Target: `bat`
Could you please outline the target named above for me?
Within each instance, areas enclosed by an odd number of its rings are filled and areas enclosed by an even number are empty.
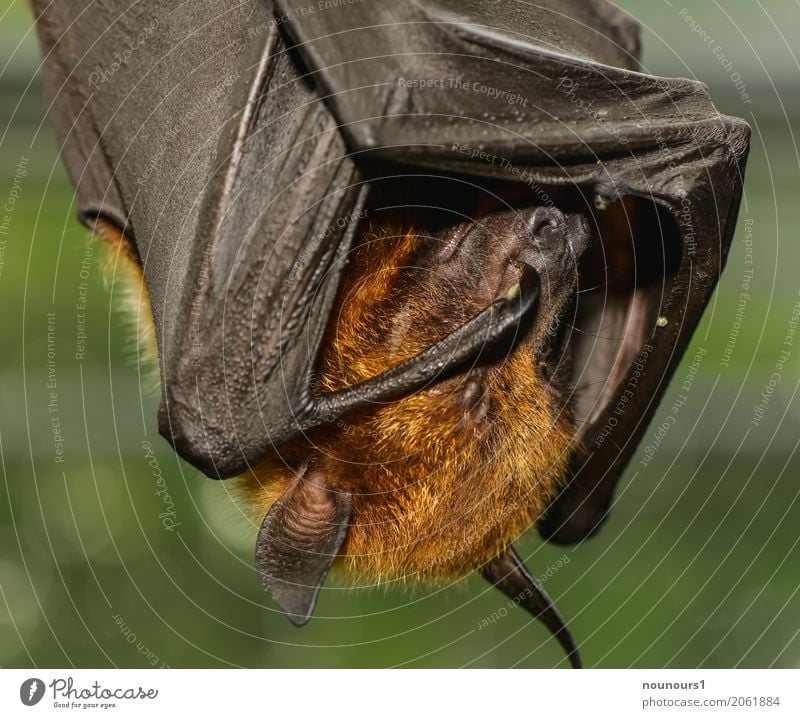
[[[703,84],[641,73],[638,24],[605,0],[548,0],[534,5],[450,0],[375,2],[196,2],[169,9],[153,3],[34,3],[51,115],[77,196],[79,219],[111,240],[141,282],[144,311],[152,312],[161,388],[158,429],[181,456],[212,478],[234,477],[262,522],[256,542],[256,567],[266,587],[293,623],[307,622],[323,582],[334,564],[352,576],[443,578],[476,570],[551,629],[576,667],[581,659],[565,623],[511,544],[532,523],[547,540],[569,545],[594,534],[608,515],[615,487],[691,337],[723,267],[736,223],[750,134],[746,122],[717,113]]]

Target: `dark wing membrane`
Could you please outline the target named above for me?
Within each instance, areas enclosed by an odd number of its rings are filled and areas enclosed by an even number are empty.
[[[606,2],[485,3],[438,0],[428,2],[354,3],[321,13],[304,14],[298,3],[278,0],[281,16],[354,151],[371,157],[444,171],[489,176],[543,185],[576,185],[603,207],[624,196],[638,197],[661,209],[681,235],[681,262],[662,291],[635,299],[628,316],[636,315],[637,331],[623,338],[613,363],[603,370],[612,379],[587,413],[580,437],[586,450],[574,456],[569,484],[551,506],[539,529],[549,538],[562,542],[576,542],[593,532],[606,516],[617,480],[642,435],[688,343],[724,264],[738,211],[750,132],[745,122],[718,114],[703,84],[687,80],[656,78],[629,69],[637,67],[638,33],[634,24]],[[635,239],[644,246],[661,242],[663,238],[644,235]]]
[[[247,100],[265,40],[263,33],[251,42],[246,29],[269,22],[270,14],[256,3],[231,6],[208,0],[171,7],[152,3],[70,1],[61,3],[37,2],[39,33],[45,40],[45,72],[55,120],[71,177],[77,178],[80,217],[86,219],[97,213],[113,212],[134,239],[142,259],[154,309],[164,364],[168,365],[180,342],[182,308],[189,303],[195,269],[211,234],[211,222],[218,201],[208,204],[207,197],[219,196],[224,168],[234,148],[237,124]],[[101,192],[83,192],[82,182],[97,183],[93,176],[106,183]]]
[[[43,59],[45,91],[50,100],[49,114],[61,144],[61,154],[69,176],[75,187],[79,213],[81,220],[90,225],[100,213],[120,226],[125,224],[126,208],[113,178],[113,169],[99,141],[100,130],[88,108],[93,88],[89,83],[88,65],[78,72],[79,60],[85,51],[77,34],[68,34],[63,31],[76,21],[75,15],[79,8],[65,3],[52,3],[41,0],[33,0],[32,5],[37,17],[37,30]]]
[[[235,474],[285,436],[302,398],[301,385],[325,328],[338,277],[337,258],[345,250],[342,218],[352,211],[359,193],[356,171],[330,114],[285,48],[269,4],[258,2],[232,4],[211,0],[173,5],[117,2],[91,3],[74,0],[62,3],[37,3],[49,94],[69,173],[78,188],[79,214],[87,224],[97,215],[108,215],[133,238],[141,258],[154,311],[162,374],[161,430],[184,456],[214,476]]]
[[[571,20],[568,13],[585,16],[591,7],[600,18],[607,3],[556,2],[560,12],[538,4],[504,4],[495,17],[503,17],[509,5],[515,7],[514,32],[493,22],[487,9],[470,16],[473,3],[433,2],[354,3],[339,9],[305,15],[295,3],[278,0],[287,28],[298,42],[297,49],[312,71],[313,80],[327,92],[327,100],[355,151],[369,150],[385,158],[477,174],[504,175],[500,160],[513,161],[518,168],[539,167],[548,179],[565,181],[576,176],[597,181],[604,168],[588,169],[600,159],[689,143],[696,140],[705,145],[728,141],[741,153],[746,124],[719,116],[701,82],[651,77],[606,63],[626,59],[609,36],[615,36],[613,23],[595,36],[596,43],[577,45],[585,24]],[[477,159],[468,149],[477,149],[483,154]],[[566,177],[561,163],[573,169]]]
[[[89,224],[99,214],[113,220],[136,245],[152,300],[162,372],[161,431],[184,457],[215,478],[235,475],[302,430],[338,415],[365,401],[387,399],[426,383],[438,372],[491,341],[536,304],[536,291],[522,291],[516,299],[488,309],[454,336],[460,352],[448,352],[446,343],[348,393],[316,398],[310,388],[313,367],[366,190],[336,121],[294,53],[287,50],[278,20],[264,2],[233,4],[210,0],[175,6],[116,3],[91,4],[73,1],[39,7],[39,29],[46,55],[46,74],[69,172],[78,189],[81,218]]]

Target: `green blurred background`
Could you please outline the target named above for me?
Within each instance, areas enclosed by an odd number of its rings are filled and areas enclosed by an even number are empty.
[[[564,664],[556,642],[521,610],[505,610],[505,599],[476,578],[437,590],[354,590],[334,587],[323,592],[315,619],[302,631],[292,627],[262,590],[251,561],[255,527],[241,517],[224,484],[212,482],[178,459],[155,431],[156,397],[143,392],[128,332],[108,298],[95,254],[89,265],[85,359],[75,360],[76,306],[88,233],[77,223],[72,195],[45,112],[35,37],[25,3],[0,3],[0,198],[11,194],[17,164],[28,158],[7,234],[0,234],[0,318],[4,331],[0,384],[0,451],[4,484],[0,497],[0,666],[295,666],[542,667]],[[800,517],[798,469],[800,346],[789,356],[760,426],[748,425],[778,358],[800,285],[800,244],[794,239],[800,216],[800,159],[794,137],[800,100],[800,7],[794,2],[629,0],[621,4],[643,21],[647,71],[699,78],[710,86],[719,110],[748,119],[754,130],[744,201],[726,273],[688,354],[619,489],[612,517],[599,536],[574,549],[546,546],[531,531],[519,546],[535,574],[563,562],[545,584],[580,642],[586,664],[604,667],[800,667]],[[685,405],[648,465],[639,462],[676,397],[698,347],[706,351]],[[55,311],[56,390],[65,459],[57,464],[49,408],[47,314]],[[165,530],[159,515],[165,510],[141,442],[151,441],[175,508],[176,531]],[[753,269],[750,297],[736,320],[743,271]],[[715,55],[692,28],[688,13],[721,47]],[[727,364],[722,351],[736,327],[740,333]],[[747,264],[746,240],[752,238],[752,264]]]

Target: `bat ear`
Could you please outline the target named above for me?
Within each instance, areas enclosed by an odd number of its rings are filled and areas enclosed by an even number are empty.
[[[530,574],[513,548],[509,546],[506,550],[484,565],[480,570],[481,574],[516,603],[522,606],[549,628],[567,654],[568,660],[573,668],[582,668],[582,662],[576,645],[570,631],[540,583]]]
[[[256,544],[256,567],[264,585],[292,623],[300,627],[310,619],[320,589],[346,538],[350,519],[352,502],[350,494],[335,491],[327,485],[321,473],[304,467],[295,480],[267,513],[261,525]]]

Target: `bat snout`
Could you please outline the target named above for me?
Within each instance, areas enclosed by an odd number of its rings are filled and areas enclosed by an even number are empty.
[[[588,248],[591,240],[591,233],[585,217],[579,214],[566,214],[554,207],[536,207],[530,214],[526,222],[526,232],[517,234],[520,258],[540,272],[562,268],[574,271],[577,262]]]
[[[536,241],[540,238],[550,241],[558,241],[558,236],[565,223],[565,215],[558,209],[554,207],[535,207],[528,217],[525,222],[526,228],[532,239]]]
[[[556,207],[535,206],[518,209],[507,209],[488,214],[465,231],[461,230],[458,248],[449,255],[447,263],[455,266],[457,272],[471,273],[476,278],[481,301],[490,301],[510,290],[519,279],[519,264],[528,265],[538,273],[542,281],[544,295],[560,295],[564,289],[573,286],[577,273],[577,263],[590,244],[591,234],[585,218],[577,214],[566,214]]]

